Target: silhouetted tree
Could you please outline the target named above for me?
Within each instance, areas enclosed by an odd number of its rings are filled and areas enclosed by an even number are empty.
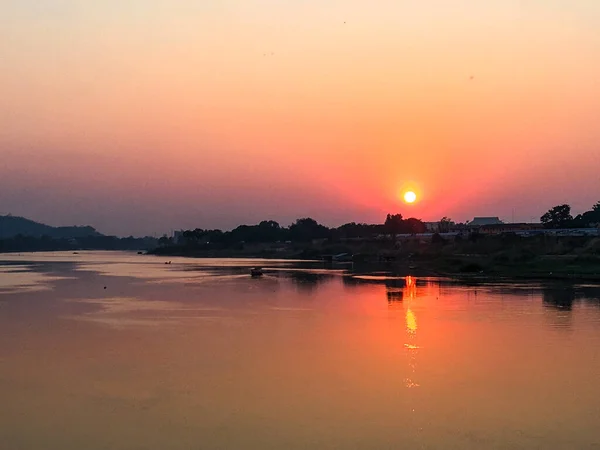
[[[572,226],[576,228],[595,227],[600,225],[600,202],[599,202],[593,206],[591,210],[578,215],[574,218],[572,222]]]
[[[441,233],[446,233],[450,231],[450,227],[452,223],[451,219],[445,216],[440,219],[438,231]]]
[[[470,233],[469,232],[468,239],[471,242],[476,242],[484,237],[484,235],[480,233],[478,232],[480,231],[474,231]]]
[[[289,227],[289,236],[292,241],[306,242],[315,239],[320,239],[327,238],[331,231],[326,227],[320,224],[311,218],[303,218],[296,220],[296,222]]]
[[[386,233],[394,236],[403,232],[403,219],[401,214],[387,214],[386,219],[384,225],[384,229]]]
[[[260,222],[258,225],[241,225],[229,232],[225,233],[225,241],[238,243],[240,242],[263,243],[275,242],[280,239],[282,235],[282,230],[280,226],[277,222],[269,220]]]
[[[215,230],[206,230],[206,231],[203,235],[203,240],[208,243],[221,243],[225,241],[225,233],[222,231],[218,229],[213,229]]]
[[[575,290],[572,285],[565,285],[560,287],[549,286],[544,288],[542,292],[543,298],[543,304],[546,306],[564,310],[572,310],[573,303],[576,297]]]
[[[352,222],[343,225],[334,230],[334,234],[336,238],[367,238],[375,236],[384,232],[382,225],[371,225],[363,223],[358,223]]]
[[[573,220],[570,212],[571,208],[568,204],[564,204],[553,207],[540,218],[541,223],[547,228],[564,228],[570,226]]]
[[[432,244],[438,245],[442,245],[446,242],[442,236],[438,233],[434,233],[431,240]]]
[[[335,238],[355,238],[360,237],[360,226],[354,222],[353,222],[342,225],[335,230]]]
[[[281,239],[283,235],[281,226],[278,222],[271,220],[266,221],[261,221],[257,228],[258,238],[258,242],[273,242],[277,241]]]
[[[205,230],[204,230],[200,228],[197,228],[192,231],[192,234],[193,238],[196,242],[200,242],[205,234],[206,233]]]
[[[417,234],[426,232],[426,227],[424,223],[420,220],[415,218],[409,218],[405,220],[404,219],[402,228],[403,232],[413,234]]]
[[[187,230],[183,231],[182,235],[184,239],[184,243],[187,245],[194,245],[198,243],[198,240],[200,236],[198,236],[194,230]]]
[[[162,246],[167,246],[172,244],[172,238],[167,237],[167,235],[163,235],[158,241],[159,245]]]

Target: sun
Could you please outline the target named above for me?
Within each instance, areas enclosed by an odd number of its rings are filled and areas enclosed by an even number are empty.
[[[404,195],[404,201],[407,203],[414,203],[416,200],[416,194],[412,191],[406,191]]]

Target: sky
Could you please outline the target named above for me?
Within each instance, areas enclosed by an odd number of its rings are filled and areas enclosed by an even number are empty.
[[[497,216],[509,221],[533,221],[555,204],[570,203],[575,213],[589,209],[600,197],[600,3],[596,0],[311,0],[283,1],[277,0],[0,0],[0,214],[20,215],[53,225],[90,225],[107,234],[159,235],[177,228],[229,228],[272,218],[285,225],[307,215],[331,227],[350,221],[381,223],[389,212],[431,221],[447,216],[462,222],[477,216]],[[401,199],[404,191],[415,190],[419,201],[407,206]]]

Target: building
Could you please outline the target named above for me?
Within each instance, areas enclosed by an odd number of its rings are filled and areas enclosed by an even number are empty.
[[[492,235],[506,233],[515,233],[519,234],[525,232],[539,231],[542,232],[544,231],[544,226],[540,223],[501,223],[499,224],[495,224],[483,225],[479,227],[478,231],[483,234],[487,234]]]
[[[179,231],[174,231],[173,236],[173,242],[176,244],[183,244],[184,242],[183,230],[177,230]]]
[[[571,237],[578,236],[600,236],[600,228],[575,228],[573,229],[548,229],[544,230],[544,234],[555,236],[567,236]]]
[[[426,226],[426,231],[432,233],[439,232],[439,222],[424,222],[425,228]]]
[[[454,221],[450,221],[444,222],[438,221],[436,222],[423,222],[426,228],[426,232],[431,233],[446,233],[453,229],[456,225]]]
[[[473,217],[475,218],[471,221],[467,223],[467,226],[472,227],[478,227],[490,225],[500,225],[504,223],[504,222],[499,219],[498,217]]]

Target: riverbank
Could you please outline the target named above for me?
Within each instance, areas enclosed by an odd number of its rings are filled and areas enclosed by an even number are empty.
[[[487,277],[502,277],[516,279],[572,279],[600,281],[600,237],[550,237],[546,236],[526,238],[509,236],[478,236],[450,241],[439,239],[424,241],[417,237],[396,242],[379,240],[346,242],[298,243],[288,245],[270,244],[239,245],[227,248],[212,246],[195,247],[173,246],[155,249],[151,253],[156,255],[204,258],[257,258],[322,260],[333,262],[337,260],[352,262],[356,268],[364,267],[366,272],[371,267],[396,273],[417,273],[423,276],[446,276],[464,278]]]

